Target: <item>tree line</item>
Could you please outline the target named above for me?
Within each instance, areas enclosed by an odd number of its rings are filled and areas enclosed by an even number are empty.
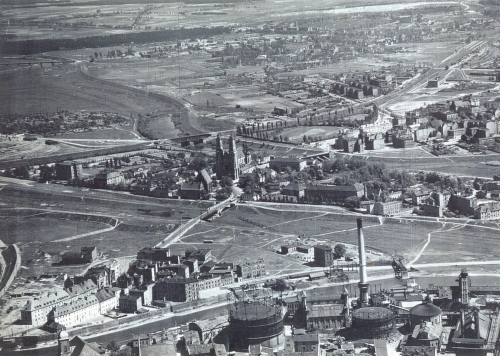
[[[181,39],[214,36],[230,32],[231,28],[218,26],[211,28],[182,28],[178,30],[172,30],[168,29],[134,33],[116,34],[101,36],[92,36],[73,39],[69,38],[47,39],[37,39],[18,41],[8,41],[5,37],[0,38],[0,54],[28,55],[53,51],[57,51],[61,49],[72,50],[86,48],[94,48],[115,46],[133,42],[137,44],[145,43],[180,40]]]

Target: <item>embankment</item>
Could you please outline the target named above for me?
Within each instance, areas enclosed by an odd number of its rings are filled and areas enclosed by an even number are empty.
[[[9,245],[9,246],[1,251],[0,256],[0,298],[5,293],[12,283],[18,272],[21,266],[21,255],[17,245]]]

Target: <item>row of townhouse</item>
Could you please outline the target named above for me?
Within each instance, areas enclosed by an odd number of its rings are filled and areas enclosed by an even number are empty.
[[[35,327],[41,326],[47,323],[57,322],[67,327],[77,324],[106,313],[118,306],[119,289],[108,287],[98,290],[94,282],[88,280],[83,283],[61,291],[44,294],[34,298],[27,302],[20,312],[21,315],[20,320],[25,324]]]

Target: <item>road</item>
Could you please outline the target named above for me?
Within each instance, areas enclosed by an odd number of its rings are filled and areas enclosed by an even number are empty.
[[[101,343],[105,345],[112,340],[122,344],[127,342],[132,339],[133,335],[152,333],[166,328],[170,328],[196,320],[207,319],[219,316],[227,313],[227,304],[223,303],[213,307],[177,314],[171,313],[162,318],[158,317],[147,320],[147,323],[135,324],[131,326],[127,325],[121,326],[119,330],[112,330],[108,331],[104,334],[92,335],[85,337],[85,341]],[[49,347],[16,351],[2,350],[1,356],[53,356],[57,354],[57,345]]]

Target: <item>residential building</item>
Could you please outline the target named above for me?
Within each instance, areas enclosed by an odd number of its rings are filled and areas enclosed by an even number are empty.
[[[89,343],[77,336],[70,340],[67,332],[63,330],[60,333],[58,339],[58,347],[57,356],[100,356],[103,350],[101,350],[97,344],[93,343]]]
[[[198,200],[202,197],[203,187],[202,183],[198,181],[194,181],[192,182],[186,182],[182,183],[181,188],[178,192],[179,196],[183,199],[187,199]]]
[[[110,288],[106,288],[99,290],[95,295],[99,304],[99,312],[102,316],[103,315],[111,311],[117,307],[118,307],[118,302],[119,298],[115,292]]]
[[[269,163],[269,167],[277,172],[283,172],[288,166],[291,170],[299,172],[307,167],[307,161],[296,158],[286,157],[278,157],[273,159],[273,157]]]
[[[304,198],[306,201],[310,201],[319,203],[324,202],[344,202],[347,198],[352,197],[357,197],[358,199],[362,197],[364,193],[364,189],[363,185],[359,183],[354,183],[356,184],[346,186],[332,185],[323,185],[319,184],[311,185],[307,186],[304,191]]]
[[[429,197],[430,193],[431,192],[425,191],[413,191],[412,194],[412,204],[415,206],[417,206],[423,203]]]
[[[295,333],[290,336],[285,336],[284,355],[288,355],[295,352],[298,353],[307,353],[311,355],[320,356],[319,333],[312,333],[308,334],[302,333]]]
[[[144,247],[139,251],[137,255],[137,259],[150,260],[154,262],[163,262],[167,261],[170,256],[170,249],[168,248],[150,247]]]
[[[154,289],[155,300],[164,300],[176,302],[183,302],[195,300],[199,299],[199,285],[198,280],[191,278],[184,278],[177,276],[170,278],[164,278],[156,282]]]
[[[500,202],[490,202],[488,203],[480,204],[474,211],[474,218],[476,219],[485,220],[489,220],[500,219]]]
[[[306,186],[304,183],[300,182],[295,182],[297,183],[290,184],[282,188],[281,193],[281,194],[289,196],[293,196],[297,198],[303,197],[304,195],[304,191]]]
[[[393,134],[392,139],[393,147],[396,148],[407,148],[414,147],[417,145],[414,140],[412,135],[398,135],[394,136]]]
[[[199,249],[197,250],[189,250],[185,251],[185,257],[188,258],[193,258],[197,260],[202,264],[207,261],[211,260],[212,258],[212,251],[209,249]]]
[[[453,212],[457,212],[460,214],[468,216],[474,215],[476,209],[478,205],[476,197],[465,197],[457,196],[452,194],[449,200],[448,205],[449,210]]]
[[[21,316],[21,320],[24,324],[31,325],[34,327],[40,326],[46,323],[48,313],[55,307],[53,306],[59,305],[71,299],[70,295],[65,291],[59,291],[57,292],[50,292],[46,293],[34,298],[27,302],[25,306],[20,311]]]
[[[384,216],[391,215],[399,213],[402,209],[402,205],[400,201],[391,201],[387,202],[375,202],[373,207],[372,214],[376,215],[380,215]]]
[[[137,296],[141,298],[141,304],[144,305],[152,305],[153,297],[153,290],[154,284],[147,284],[149,285],[144,285],[139,288],[135,289],[131,289],[128,294],[135,297]]]
[[[112,185],[117,185],[123,182],[124,182],[124,177],[122,173],[117,171],[103,171],[96,175],[94,179],[94,185],[98,188],[106,188]]]
[[[264,261],[262,260],[258,260],[254,263],[247,262],[243,264],[241,264],[236,266],[237,274],[237,276],[243,279],[247,279],[261,277],[266,275],[266,271]]]
[[[94,295],[88,296],[76,299],[74,298],[64,304],[55,306],[47,315],[48,322],[50,323],[55,322],[68,327],[83,323],[84,322],[89,319],[95,318],[101,315],[100,310],[100,304],[98,298]]]
[[[133,313],[139,310],[142,306],[141,297],[137,295],[122,295],[119,299],[119,310],[125,313]]]

